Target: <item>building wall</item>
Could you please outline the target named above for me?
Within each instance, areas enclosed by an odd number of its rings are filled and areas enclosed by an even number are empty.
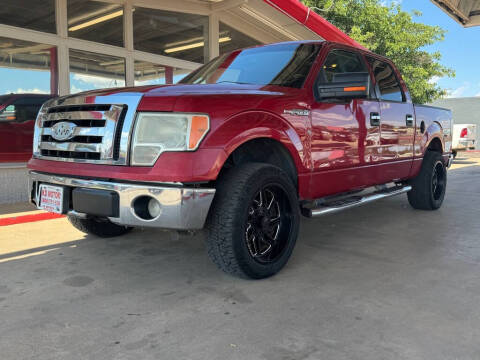
[[[0,204],[8,204],[28,201],[28,183],[27,170],[25,165],[5,164],[0,164]]]

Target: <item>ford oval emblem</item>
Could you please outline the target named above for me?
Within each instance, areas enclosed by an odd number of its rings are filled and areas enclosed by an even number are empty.
[[[52,129],[51,134],[52,138],[58,141],[65,141],[70,139],[74,137],[74,131],[77,125],[71,122],[62,121],[53,125],[51,129]]]

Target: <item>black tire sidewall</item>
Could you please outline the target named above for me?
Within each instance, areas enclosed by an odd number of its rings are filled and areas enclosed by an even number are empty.
[[[68,219],[71,224],[78,230],[87,234],[91,234],[103,238],[107,238],[119,236],[123,235],[129,232],[134,228],[131,227],[124,226],[118,225],[113,223],[108,220],[102,221],[98,221],[94,218],[80,218],[72,215],[68,215]]]

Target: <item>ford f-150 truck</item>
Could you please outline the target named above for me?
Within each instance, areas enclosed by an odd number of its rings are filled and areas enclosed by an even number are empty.
[[[301,41],[274,44],[239,50],[220,56],[191,73],[176,85],[99,90],[54,99],[43,105],[36,122],[33,158],[29,161],[31,199],[39,208],[66,214],[73,226],[86,233],[107,237],[124,234],[136,227],[153,227],[184,230],[206,229],[206,246],[210,257],[224,272],[248,278],[264,278],[275,274],[285,265],[293,250],[298,234],[301,215],[311,217],[328,214],[390,196],[407,193],[409,202],[415,209],[434,210],[441,206],[445,193],[448,167],[451,161],[451,113],[447,110],[413,104],[404,81],[392,62],[385,58],[366,51],[331,42]]]

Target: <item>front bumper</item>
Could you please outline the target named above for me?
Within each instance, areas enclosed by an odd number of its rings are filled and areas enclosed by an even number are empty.
[[[121,225],[140,227],[151,227],[184,230],[194,230],[203,228],[211,204],[215,193],[215,189],[207,188],[192,188],[180,186],[176,184],[142,184],[83,179],[40,173],[30,170],[29,177],[30,201],[36,205],[38,187],[40,183],[45,183],[63,186],[72,190],[77,188],[103,190],[118,194],[119,208],[119,217],[107,217],[111,222]],[[134,202],[142,197],[153,198],[157,200],[160,205],[161,211],[157,217],[150,219],[141,218],[136,212]],[[80,216],[90,215],[84,213],[80,214],[70,205],[66,212]]]

